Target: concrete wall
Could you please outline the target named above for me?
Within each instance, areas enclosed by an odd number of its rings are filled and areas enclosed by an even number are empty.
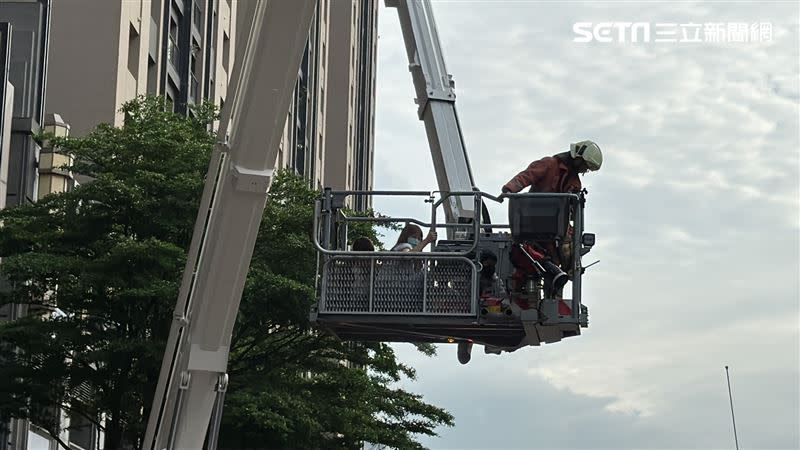
[[[110,1],[121,9],[116,26],[117,44],[116,55],[117,79],[114,102],[116,107],[114,125],[121,126],[125,117],[119,110],[120,105],[140,95],[147,94],[148,54],[151,33],[158,33],[157,29],[151,30],[151,2],[146,0],[126,0],[119,3]],[[108,18],[113,25],[113,15]],[[58,108],[47,111],[59,112]],[[64,119],[69,122],[68,118]]]
[[[315,79],[313,97],[315,99],[312,103],[310,97],[309,113],[315,116],[312,122],[315,126],[309,131],[315,133],[312,137],[314,148],[313,157],[317,159],[311,165],[314,169],[312,176],[312,186],[321,189],[326,184],[325,177],[325,167],[328,162],[325,135],[327,120],[327,95],[330,90],[327,84],[327,77],[328,65],[330,60],[328,50],[330,38],[330,0],[325,0],[320,2],[318,9],[317,22],[318,32],[313,54],[315,72],[311,73]]]
[[[46,111],[59,113],[72,127],[71,135],[82,136],[104,121],[120,127],[125,117],[118,111],[122,104],[141,94],[165,94],[167,76],[165,38],[170,23],[164,19],[164,0],[53,0],[52,19],[52,39]],[[207,58],[211,58],[209,69],[215,72],[213,88],[207,91],[217,105],[226,98],[229,76],[224,67],[233,65],[236,49],[236,3],[231,0],[217,0],[217,20],[208,36],[206,32],[209,20],[206,0],[198,2],[201,18],[199,43],[203,50],[197,53],[199,92],[203,97],[208,80],[205,71]],[[181,84],[188,86],[188,64],[180,68]],[[193,3],[187,1],[184,5],[184,14],[193,17]],[[225,65],[223,47],[228,35],[229,63]],[[204,51],[216,38],[217,48],[213,53]],[[189,46],[185,45],[181,52],[188,51]],[[185,34],[190,35],[184,23]]]
[[[352,69],[354,65],[354,3],[342,1],[330,1],[330,23],[328,44],[327,91],[327,118],[325,132],[326,161],[324,178],[326,186],[338,190],[347,189],[352,185],[348,182],[352,166],[352,127],[353,111],[350,94],[353,83]]]
[[[361,189],[368,190],[372,188],[374,144],[374,108],[377,35],[377,19],[378,3],[374,0],[356,0],[352,2],[336,1],[331,2],[327,76],[327,121],[325,131],[325,185],[334,189]],[[349,206],[364,210],[370,206],[370,199],[348,198]]]
[[[164,0],[53,0],[52,42],[48,90],[47,111],[59,113],[72,126],[71,135],[84,135],[100,122],[122,123],[123,116],[117,111],[121,104],[139,94],[164,92],[168,72],[162,67],[166,62],[163,42],[168,25],[163,16]],[[377,25],[363,23],[361,8],[371,8],[377,15],[377,2],[373,0],[320,0],[310,35],[308,59],[304,68],[308,90],[307,94],[297,91],[289,109],[277,163],[281,167],[296,167],[299,158],[298,147],[308,154],[303,160],[304,174],[314,187],[330,186],[338,189],[371,186],[372,122],[360,120],[359,105],[371,115],[373,110],[374,85],[365,91],[360,87],[359,71],[364,64],[374,73],[374,53],[369,55],[370,61],[360,60],[362,36],[375,36],[376,30],[366,33],[361,28]],[[213,84],[208,84],[207,93],[218,106],[227,100],[230,76],[244,49],[243,44],[250,29],[255,2],[248,0],[216,0],[216,20],[203,47],[214,46],[214,50],[197,56],[214,72]],[[148,68],[148,54],[157,61],[156,79]],[[129,68],[129,55],[133,49],[138,56],[133,72]],[[208,20],[207,1],[202,1],[204,20]],[[295,126],[300,121],[304,125],[299,129]],[[355,182],[367,178],[365,184]],[[360,165],[355,158],[364,159]]]
[[[54,0],[51,21],[51,33],[50,63],[47,90],[46,111],[57,112],[70,124],[74,135],[84,135],[100,122],[112,122],[116,116],[119,73],[118,55],[121,39],[120,26],[122,10],[120,1],[72,0]]]
[[[214,61],[211,62],[216,69],[216,73],[214,91],[214,102],[218,105],[222,103],[227,99],[230,77],[239,49],[237,45],[237,35],[240,31],[237,26],[237,5],[229,0],[219,0],[218,11],[218,20],[214,36],[216,44],[217,42]],[[227,44],[229,48],[226,61],[225,40],[226,35],[229,40]]]

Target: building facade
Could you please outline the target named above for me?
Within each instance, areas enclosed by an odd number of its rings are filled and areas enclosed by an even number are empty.
[[[325,130],[327,154],[327,162],[325,166],[325,186],[338,190],[371,190],[373,185],[375,95],[376,79],[378,0],[356,0],[352,2],[335,1],[330,2],[330,21],[334,24],[328,38],[328,50],[331,63],[327,73],[328,85],[328,97],[327,102],[329,114]],[[350,198],[350,206],[360,211],[371,206],[371,198]]]
[[[277,167],[288,167],[307,178],[315,188],[329,187],[336,190],[371,190],[373,185],[374,133],[377,39],[378,0],[355,0],[351,1],[321,0],[311,27],[283,137],[277,163]],[[350,207],[363,211],[371,206],[371,198],[350,197],[348,201]]]
[[[338,190],[371,189],[373,184],[374,127],[378,0],[356,0],[350,1],[320,0],[309,33],[309,38],[301,65],[277,161],[277,167],[291,168],[308,179],[313,187],[320,189],[327,187]],[[371,207],[370,198],[348,198],[349,206],[361,210]],[[246,24],[240,23],[239,28],[247,29]],[[242,17],[251,17],[243,12]]]
[[[0,0],[0,163],[0,208],[31,202],[48,193],[69,190],[75,183],[72,175],[60,169],[70,158],[47,144],[38,144],[34,138],[42,129],[57,135],[85,135],[101,122],[123,125],[124,116],[118,111],[122,104],[140,95],[163,95],[177,113],[190,114],[191,106],[207,99],[221,107],[226,100],[230,75],[241,51],[248,31],[254,0]],[[319,0],[303,56],[276,163],[276,167],[288,168],[305,177],[313,188],[371,189],[373,184],[374,120],[378,0]],[[26,450],[55,449],[54,441],[34,424],[18,420],[0,427],[0,449]],[[100,431],[80,423],[73,423],[60,411],[64,429],[61,438],[77,450],[99,450]],[[26,313],[13,305],[0,310],[0,320],[12,320]],[[349,199],[351,207],[362,210],[371,206],[367,199]]]
[[[87,0],[54,0],[52,11],[52,41],[48,83],[47,111],[58,111],[71,126],[73,135],[85,135],[102,121],[120,126],[124,119],[119,110],[122,104],[140,95],[161,95],[167,98],[176,112],[187,113],[191,105],[207,100],[219,105],[224,103],[235,44],[236,3],[232,0]]]
[[[99,3],[95,0],[55,0],[52,9],[52,38],[47,103],[47,111],[58,111],[71,128],[72,135],[84,135],[102,121],[120,125],[124,119],[118,109],[124,102],[143,94],[164,95],[177,112],[186,113],[191,105],[207,99],[220,107],[225,104],[230,73],[244,46],[237,46],[236,41],[246,39],[256,2],[244,0],[109,0]],[[291,168],[306,178],[314,188],[367,189],[372,188],[372,179],[378,0],[320,0],[309,34],[276,165]],[[361,210],[369,206],[367,202],[355,201],[350,205]]]
[[[37,167],[40,147],[35,138],[43,126],[45,108],[44,103],[46,88],[45,83],[48,67],[48,47],[50,28],[51,0],[20,1],[0,0],[0,22],[2,26],[2,51],[4,69],[0,82],[2,86],[3,123],[0,157],[0,190],[5,192],[1,206],[12,206],[35,201],[38,195],[38,174]]]
[[[11,207],[33,202],[50,192],[50,188],[60,185],[66,189],[66,179],[61,173],[50,173],[46,179],[53,182],[40,187],[39,169],[42,155],[53,162],[53,148],[42,147],[35,137],[44,129],[55,131],[55,127],[48,127],[47,123],[55,121],[55,114],[46,118],[45,111],[46,85],[50,36],[51,0],[0,0],[0,208]],[[0,424],[0,449],[27,450],[49,449],[52,441],[43,430],[25,420],[14,420]],[[13,320],[25,314],[25,307],[20,305],[6,305],[0,308],[0,321]],[[68,132],[68,126],[62,123],[58,131],[62,134]],[[5,283],[0,278],[0,290]],[[70,425],[65,421],[65,428]]]

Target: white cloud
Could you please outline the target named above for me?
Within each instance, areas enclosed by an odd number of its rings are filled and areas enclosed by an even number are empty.
[[[672,3],[599,2],[555,4],[544,2],[437,2],[433,3],[448,66],[456,81],[459,115],[478,185],[492,193],[533,160],[565,150],[569,142],[592,137],[607,156],[602,171],[583,178],[590,191],[587,213],[588,227],[598,235],[598,244],[587,259],[603,262],[587,271],[584,294],[590,309],[590,328],[580,337],[499,357],[476,355],[468,367],[457,366],[452,347],[443,346],[441,359],[425,360],[403,352],[419,368],[420,382],[410,387],[456,413],[457,427],[427,444],[434,448],[527,448],[536,432],[538,446],[556,448],[711,448],[728,446],[730,433],[722,365],[732,365],[743,448],[791,448],[800,446],[798,387],[800,383],[800,165],[800,79],[798,5],[790,2]],[[395,11],[383,9],[380,17],[375,188],[428,189],[436,185],[423,125],[418,119]],[[663,22],[772,21],[775,42],[762,44],[634,45],[578,45],[572,42],[572,22],[610,20]],[[426,214],[425,205],[378,200],[377,208],[395,214]],[[492,205],[492,215],[502,221],[504,208]],[[554,437],[561,424],[552,415],[573,427]]]
[[[693,247],[702,246],[706,246],[711,243],[707,240],[698,238],[686,230],[672,226],[665,227],[662,227],[662,238],[672,243],[680,245],[687,245]]]

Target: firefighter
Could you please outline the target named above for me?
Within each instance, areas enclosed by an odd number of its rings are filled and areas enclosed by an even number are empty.
[[[572,143],[568,152],[561,153],[532,162],[527,168],[518,174],[502,187],[502,193],[516,193],[530,186],[530,192],[549,193],[577,193],[581,191],[582,187],[579,175],[591,171],[596,171],[600,169],[603,159],[601,150],[595,142],[588,140]],[[537,242],[533,247],[539,247],[554,264],[569,272],[568,263],[571,259],[571,239],[567,238],[559,250],[553,242]],[[560,291],[566,276],[560,283],[556,283],[555,291]],[[570,237],[573,231],[570,226],[566,233]]]
[[[590,171],[596,171],[600,169],[603,159],[599,145],[589,140],[571,144],[568,152],[561,153],[532,162],[527,168],[518,174],[502,187],[502,193],[517,193],[530,185],[530,192],[557,193],[577,193],[582,189],[581,182],[578,175]]]

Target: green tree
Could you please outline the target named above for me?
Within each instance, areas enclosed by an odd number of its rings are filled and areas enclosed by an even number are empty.
[[[165,112],[159,99],[138,99],[122,107],[127,120],[122,128],[102,124],[83,139],[55,140],[54,144],[75,156],[73,171],[92,177],[93,181],[67,193],[47,196],[36,204],[1,211],[0,254],[3,258],[0,270],[12,288],[0,296],[0,302],[22,304],[33,312],[21,319],[0,325],[0,352],[6,359],[0,368],[0,416],[29,418],[56,437],[60,425],[52,409],[58,405],[71,415],[96,422],[99,412],[105,412],[105,448],[114,449],[136,441],[143,431],[142,408],[149,408],[171,318],[213,140],[205,126],[215,117],[213,107],[198,108],[195,121]]]
[[[233,340],[234,350],[231,355],[231,389],[227,397],[220,446],[227,449],[265,448],[359,448],[362,441],[384,444],[396,448],[423,448],[415,441],[415,434],[432,434],[437,425],[452,423],[452,417],[444,411],[423,402],[419,396],[392,386],[404,376],[414,379],[414,369],[398,362],[392,348],[384,343],[341,343],[332,337],[309,331],[308,312],[315,298],[316,253],[308,238],[312,226],[313,202],[318,195],[300,178],[283,171],[275,179],[265,211]],[[378,243],[374,229],[362,226],[352,236],[365,235]],[[432,347],[420,347],[428,353],[432,353]]]
[[[94,179],[64,194],[51,195],[37,203],[0,212],[0,271],[11,287],[0,295],[0,304],[21,304],[31,313],[21,319],[0,324],[0,420],[30,418],[57,438],[60,425],[53,412],[54,406],[104,427],[106,449],[131,448],[141,439],[154,390],[213,140],[207,129],[216,114],[211,106],[198,108],[192,120],[164,111],[161,99],[141,98],[124,105],[125,126],[102,125],[84,138],[54,141],[76,158],[72,170]],[[222,444],[228,448],[349,448],[364,440],[404,448],[417,448],[416,434],[432,434],[436,426],[452,424],[452,416],[393,385],[402,376],[414,377],[413,369],[398,362],[387,344],[340,343],[309,328],[308,310],[315,297],[316,256],[309,239],[312,204],[316,194],[298,177],[284,172],[276,178],[266,209],[234,334],[230,366],[231,380],[223,422]],[[102,412],[107,419],[100,425],[98,418]]]

